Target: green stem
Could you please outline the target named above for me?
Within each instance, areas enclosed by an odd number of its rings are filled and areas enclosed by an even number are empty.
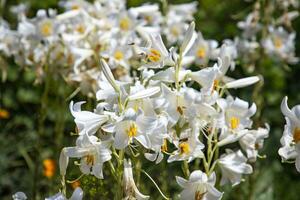
[[[190,176],[189,165],[187,161],[185,159],[183,162],[183,171],[186,177],[188,178]]]
[[[141,170],[153,183],[163,198],[167,200],[170,200],[170,198],[166,197],[160,189],[159,187],[149,174],[145,171],[143,170]]]

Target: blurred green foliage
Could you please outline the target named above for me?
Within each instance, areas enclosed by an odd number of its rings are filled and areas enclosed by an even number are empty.
[[[10,199],[12,194],[18,191],[23,191],[30,197],[35,196],[37,200],[58,192],[60,180],[57,170],[56,176],[50,179],[43,176],[43,160],[47,158],[58,160],[59,152],[63,146],[73,145],[75,137],[70,136],[75,126],[68,109],[67,96],[73,92],[75,88],[67,85],[61,77],[53,77],[48,83],[34,84],[35,76],[34,72],[21,66],[16,66],[12,60],[2,60],[1,67],[7,68],[8,72],[7,80],[0,83],[0,108],[6,109],[9,113],[9,119],[0,119],[0,193],[1,199]],[[299,80],[300,74],[300,63],[287,67],[266,58],[261,58],[261,62],[257,64],[253,74],[261,74],[264,78],[264,84],[260,92],[252,96],[253,88],[235,92],[239,97],[257,102],[259,106],[263,107],[261,115],[256,118],[257,125],[265,123],[269,123],[271,127],[270,136],[266,141],[265,146],[261,154],[267,155],[267,159],[260,159],[255,165],[255,174],[245,178],[245,183],[233,188],[228,186],[221,189],[225,191],[224,199],[233,200],[247,199],[266,200],[299,200],[300,177],[293,164],[281,164],[280,159],[277,152],[280,146],[279,140],[282,134],[285,122],[280,110],[280,102],[285,95],[289,96],[290,105],[300,104]],[[237,21],[244,19],[253,4],[240,0],[223,1],[219,0],[199,0],[199,8],[196,17],[197,29],[201,31],[205,38],[216,39],[220,42],[224,39],[231,38],[240,33],[236,26]],[[167,165],[163,162],[155,167],[145,160],[146,166],[142,166],[157,182],[168,196],[172,196],[180,190],[175,181],[174,175],[183,175],[178,164],[171,164]],[[86,193],[84,199],[112,199],[115,183],[100,181],[90,176],[81,178],[81,185]],[[30,3],[30,16],[34,16],[35,12],[41,8],[57,8],[58,0],[11,0],[1,1],[6,3],[1,15],[12,24],[16,24],[16,18],[8,12],[10,6],[23,2]],[[138,185],[145,194],[151,194],[152,199],[160,199],[159,193],[151,182],[145,175],[135,171],[139,175],[135,178],[142,180],[144,184]],[[237,77],[249,75],[248,70],[243,66],[238,65],[233,75]],[[84,100],[88,102],[85,108],[91,108],[95,101],[78,94],[74,100]],[[68,179],[75,179],[80,175],[76,167],[71,168]],[[128,0],[128,6],[136,6],[149,1],[143,0]],[[297,51],[296,55],[300,56],[300,40],[297,36],[296,47]],[[294,23],[295,30],[300,30],[300,19],[298,18]],[[174,0],[169,3],[181,3],[190,1]],[[110,176],[109,170],[105,170],[105,177]],[[45,84],[49,84],[49,90],[45,90]],[[45,94],[47,99],[42,105]],[[44,111],[46,118],[41,117]]]

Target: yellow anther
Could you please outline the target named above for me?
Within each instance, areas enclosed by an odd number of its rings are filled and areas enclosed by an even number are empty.
[[[85,26],[81,24],[79,25],[78,25],[76,29],[77,31],[78,32],[82,34],[85,32]]]
[[[124,58],[124,54],[120,51],[119,50],[115,51],[114,56],[114,57],[116,60],[120,60]]]
[[[213,85],[213,91],[217,89],[219,84],[219,80],[214,80]]]
[[[230,120],[230,125],[231,129],[235,129],[239,126],[240,122],[239,118],[235,117],[231,117]]]
[[[283,42],[281,38],[277,37],[274,39],[274,44],[275,48],[279,49],[280,48],[283,46]]]
[[[165,138],[163,141],[163,145],[161,147],[161,151],[163,152],[167,152],[168,150],[167,140]]]
[[[293,141],[296,143],[300,142],[300,128],[298,127],[296,127],[293,132]]]
[[[199,192],[201,191],[196,191],[195,194],[195,198],[193,199],[198,200],[202,200],[204,197],[205,193]]]
[[[128,31],[130,27],[130,25],[131,23],[129,18],[127,17],[123,18],[122,18],[119,23],[120,28],[125,31]]]
[[[80,6],[75,4],[70,8],[73,10],[77,10],[81,7]]]
[[[131,138],[136,136],[137,134],[137,127],[135,123],[132,123],[127,131],[127,135]]]
[[[202,59],[205,58],[206,54],[206,51],[204,47],[200,47],[200,49],[199,47],[196,53],[197,57]]]
[[[179,36],[180,33],[177,27],[175,26],[174,25],[171,29],[171,34],[175,36]]]
[[[53,26],[52,22],[48,21],[46,21],[41,25],[40,29],[40,33],[41,31],[42,36],[47,37],[51,35],[52,35],[53,31]]]
[[[159,51],[155,49],[151,49],[150,52],[147,57],[149,61],[150,60],[152,62],[157,62],[161,59],[161,55]]]
[[[187,142],[183,142],[179,144],[180,152],[180,154],[188,154],[190,151],[190,147],[188,143]]]
[[[94,165],[95,161],[95,156],[93,155],[87,155],[86,157],[85,155],[85,160],[88,166],[89,165]]]

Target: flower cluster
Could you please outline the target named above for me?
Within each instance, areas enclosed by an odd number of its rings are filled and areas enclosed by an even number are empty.
[[[182,189],[180,199],[221,199],[223,193],[216,189],[217,183],[236,185],[240,183],[244,174],[251,174],[253,170],[250,163],[255,162],[259,155],[258,151],[262,148],[264,139],[268,137],[269,127],[253,129],[251,117],[256,113],[256,105],[231,95],[230,90],[249,86],[259,81],[258,76],[236,79],[226,76],[229,69],[234,69],[238,51],[236,43],[229,40],[220,45],[214,40],[205,40],[200,31],[196,33],[192,15],[196,10],[197,3],[177,5],[163,5],[164,11],[160,12],[158,4],[149,4],[127,9],[124,1],[110,0],[101,0],[93,4],[83,1],[68,1],[60,3],[67,11],[58,15],[55,10],[40,10],[35,18],[29,19],[24,14],[25,8],[20,6],[13,9],[18,13],[19,21],[17,30],[11,30],[3,20],[0,25],[0,51],[9,56],[13,56],[19,65],[34,66],[40,78],[47,75],[47,70],[57,71],[65,77],[67,81],[79,82],[81,91],[97,99],[98,103],[93,111],[82,110],[81,106],[85,102],[70,103],[70,109],[76,124],[78,137],[74,146],[63,148],[60,155],[59,162],[63,191],[48,199],[66,199],[65,188],[65,178],[70,159],[79,159],[79,167],[82,174],[94,176],[104,180],[103,166],[110,168],[112,175],[121,186],[124,199],[147,199],[150,197],[142,194],[135,183],[132,169],[135,165],[130,158],[143,156],[154,164],[162,162],[182,162],[186,178],[176,176],[176,181]],[[245,38],[257,30],[252,27],[252,18],[240,25],[245,31]],[[196,160],[200,162],[199,167],[190,174],[190,163]],[[70,199],[82,199],[82,191],[79,187]]]
[[[300,14],[295,9],[299,7],[296,1],[283,1],[279,0],[265,5],[258,1],[254,3],[252,11],[249,13],[244,21],[240,21],[237,25],[242,31],[241,36],[237,37],[234,42],[238,49],[239,55],[245,64],[252,65],[261,53],[262,52],[269,56],[270,59],[279,62],[294,64],[300,60],[295,55],[295,38],[296,34],[292,26],[292,21]]]
[[[16,30],[11,29],[8,23],[1,19],[0,22],[0,52],[5,56],[13,56],[16,63],[20,66],[28,66],[36,71],[37,81],[42,81],[50,71],[62,75],[67,82],[79,84],[82,93],[92,96],[98,89],[97,81],[100,71],[98,66],[95,57],[101,57],[106,59],[115,77],[119,80],[131,81],[132,77],[130,75],[131,69],[135,69],[140,61],[140,57],[136,56],[134,45],[142,45],[143,42],[149,40],[149,33],[156,34],[161,33],[165,35],[169,45],[182,41],[183,33],[187,29],[188,25],[193,19],[197,4],[195,3],[175,5],[169,5],[164,15],[159,9],[159,4],[147,4],[140,7],[126,8],[126,1],[109,0],[90,2],[73,0],[75,1],[62,1],[59,5],[65,9],[64,13],[58,14],[54,9],[43,10],[39,10],[34,18],[26,18],[27,5],[22,4],[11,9],[18,17],[18,22]],[[148,56],[146,60],[155,60],[159,57],[155,56]]]
[[[137,189],[132,177],[131,162],[125,159],[143,151],[145,158],[159,164],[167,154],[167,163],[179,161],[185,163],[187,175],[189,172],[189,163],[197,159],[201,159],[202,167],[192,173],[189,182],[177,176],[177,181],[184,189],[181,195],[182,200],[192,196],[205,196],[209,199],[220,199],[223,194],[214,188],[215,180],[215,168],[220,167],[222,174],[221,184],[231,183],[233,185],[239,184],[243,174],[252,174],[252,166],[247,162],[254,162],[258,155],[258,151],[262,146],[264,138],[268,137],[268,127],[252,130],[252,122],[251,117],[256,113],[256,106],[238,98],[230,95],[229,90],[233,88],[240,88],[253,84],[260,79],[255,76],[235,80],[225,75],[233,61],[225,43],[219,50],[218,60],[213,66],[202,69],[191,70],[185,61],[197,38],[193,21],[188,28],[179,47],[166,48],[160,35],[149,34],[149,46],[135,46],[140,55],[146,58],[147,62],[139,67],[140,73],[132,82],[116,81],[110,68],[105,58],[100,58],[101,74],[98,79],[99,89],[96,94],[98,104],[93,112],[81,110],[81,105],[85,102],[70,103],[70,109],[78,129],[78,136],[75,147],[67,147],[62,150],[60,158],[60,167],[61,175],[65,176],[70,158],[80,158],[80,169],[83,174],[91,174],[101,179],[103,178],[103,165],[110,162],[109,168],[115,169],[112,159],[116,159],[119,163],[124,163],[124,178],[127,197],[131,195],[145,200],[149,196],[142,195]],[[224,149],[227,144],[238,143],[237,149]],[[197,85],[200,89],[195,89],[190,85]]]

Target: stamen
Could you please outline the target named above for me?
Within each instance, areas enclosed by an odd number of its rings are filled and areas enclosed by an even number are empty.
[[[130,26],[131,23],[129,18],[127,17],[125,17],[121,19],[119,23],[119,25],[122,30],[127,31],[129,30]]]
[[[53,26],[51,22],[49,21],[44,22],[41,26],[40,31],[42,35],[42,36],[47,37],[51,35],[53,31]]]
[[[135,123],[132,123],[127,131],[127,135],[131,138],[136,136],[137,134],[137,127]]]
[[[279,49],[280,48],[283,46],[283,43],[281,38],[277,37],[275,37],[274,42],[273,40],[275,48]]]
[[[205,58],[206,54],[206,51],[204,47],[200,47],[200,49],[199,47],[196,53],[197,57],[201,58],[201,59]]]
[[[88,155],[84,157],[87,164],[88,165],[94,165],[95,161],[95,159],[94,155]]]
[[[195,194],[195,200],[202,200],[206,192],[205,193],[199,192],[201,191],[196,191]]]
[[[161,147],[161,151],[163,152],[167,152],[168,150],[167,140],[165,138],[163,141],[163,145]]]
[[[114,57],[115,59],[119,61],[124,58],[124,56],[123,52],[122,52],[118,50],[116,52],[115,50]]]
[[[235,129],[238,128],[240,122],[239,118],[235,117],[231,117],[230,121],[230,125],[231,129]]]
[[[152,62],[157,62],[161,59],[161,55],[159,51],[155,49],[151,49],[149,54],[147,55],[147,59]]]
[[[296,127],[293,132],[293,141],[296,143],[300,142],[300,128],[298,127]]]
[[[190,151],[190,147],[188,143],[187,142],[183,142],[179,144],[180,152],[180,154],[188,154]]]

